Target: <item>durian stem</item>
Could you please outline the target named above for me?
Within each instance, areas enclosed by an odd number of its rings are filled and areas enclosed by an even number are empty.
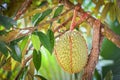
[[[70,28],[71,32],[75,27],[76,25],[75,21],[77,16],[77,13],[76,8],[74,11],[72,20]]]
[[[73,16],[70,28],[71,32],[75,27],[76,26],[82,23],[83,22],[88,18],[89,14],[88,13],[84,13],[80,18],[80,20],[76,22],[76,18],[78,14],[78,11],[80,7],[76,6],[74,10]]]

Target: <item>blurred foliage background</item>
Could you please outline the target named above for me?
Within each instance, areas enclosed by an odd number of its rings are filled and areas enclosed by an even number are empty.
[[[58,0],[0,0],[0,80],[54,80],[80,80],[80,79],[82,72],[75,74],[70,74],[62,70],[57,63],[55,58],[53,54],[54,43],[56,38],[60,36],[60,34],[68,30],[71,22],[70,20],[68,20],[73,14],[73,11],[68,9],[64,5],[60,4],[59,4]],[[110,29],[112,29],[116,34],[120,34],[120,1],[118,0],[69,0],[75,5],[81,3],[82,8],[87,12],[88,12],[97,19],[98,19],[103,23],[108,25]],[[120,80],[120,48],[119,48],[114,44],[110,41],[108,39],[104,38],[100,51],[100,54],[99,61],[96,67],[93,80]],[[86,40],[88,48],[89,52],[90,51],[92,42],[92,29],[88,23],[84,22],[77,27],[76,30],[80,31]],[[19,10],[23,11],[21,16],[17,19],[16,16]],[[59,30],[55,31],[62,23],[66,21],[67,19],[68,21],[66,24],[59,28]],[[23,64],[25,60],[27,60],[30,56],[30,60],[25,64]],[[25,7],[27,3],[28,7],[24,8]]]

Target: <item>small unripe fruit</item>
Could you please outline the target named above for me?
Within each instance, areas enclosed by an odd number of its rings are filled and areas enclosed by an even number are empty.
[[[55,56],[60,66],[66,71],[70,73],[76,73],[81,71],[85,66],[87,62],[88,57],[88,53],[87,46],[85,40],[82,36],[80,32],[76,31],[69,31],[64,34],[56,41],[55,46],[55,51],[54,49],[55,53]]]

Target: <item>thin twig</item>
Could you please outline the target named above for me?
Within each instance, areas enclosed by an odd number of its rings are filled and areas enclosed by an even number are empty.
[[[21,15],[27,11],[27,7],[28,9],[32,2],[32,0],[25,0],[25,1],[21,6],[16,15],[14,18],[14,20],[17,20]]]
[[[26,58],[27,59],[22,60],[21,68],[16,77],[15,76],[15,80],[18,80],[20,75],[22,72],[26,64],[30,59],[31,61],[32,55],[31,55]]]
[[[56,28],[52,31],[55,33],[56,32],[61,28],[67,24],[72,18],[72,17],[73,16],[69,17],[66,21],[61,24]]]
[[[55,37],[55,38],[59,37],[64,34],[64,33],[68,31],[68,29],[62,32],[56,36]]]
[[[22,67],[24,67],[28,61],[32,58],[32,55],[28,56],[25,60],[22,61]]]

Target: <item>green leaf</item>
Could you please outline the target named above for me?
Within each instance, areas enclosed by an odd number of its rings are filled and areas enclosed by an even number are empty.
[[[11,42],[9,48],[10,46],[10,50],[9,50],[11,57],[15,60],[19,62],[21,62],[22,56],[21,51],[19,47],[15,42]]]
[[[32,17],[32,21],[33,25],[35,25],[38,19],[38,17],[42,15],[42,13],[38,13],[36,14]]]
[[[44,12],[36,14],[33,18],[32,22],[34,26],[38,25],[39,23],[40,22],[47,16],[52,12],[52,9],[48,9],[44,11]]]
[[[16,25],[16,21],[13,20],[13,19],[6,16],[0,15],[0,25],[3,25],[6,29],[10,29],[13,25]]]
[[[38,32],[38,35],[43,46],[51,53],[52,53],[52,49],[50,41],[48,36],[45,34],[41,32]]]
[[[117,15],[115,8],[114,4],[112,5],[111,6],[109,12],[110,10],[110,18],[113,22],[116,18],[116,13]]]
[[[113,80],[112,77],[113,77],[112,72],[113,71],[109,71],[105,77],[105,79],[103,80]]]
[[[119,22],[120,24],[120,9],[117,5],[116,7],[116,15]]]
[[[8,54],[8,50],[7,46],[4,42],[0,41],[0,52],[3,53],[7,58]]]
[[[38,80],[40,79],[41,80],[47,80],[47,79],[40,75],[35,75],[36,78],[38,78]]]
[[[94,12],[95,15],[98,15],[99,13],[99,11],[104,2],[100,1],[101,0],[97,1],[96,0],[94,1],[92,0],[95,4],[96,5],[93,12]]]
[[[106,17],[111,5],[113,5],[111,3],[107,3],[106,5],[105,3],[105,6],[101,14],[101,19],[104,21]]]
[[[21,41],[25,38],[29,36],[22,36],[18,38],[17,38],[14,40],[12,41],[19,42]]]
[[[48,29],[47,34],[47,35],[49,39],[52,51],[53,51],[54,45],[54,38],[55,40],[54,36],[54,32],[52,30]],[[52,52],[51,51],[51,53],[52,53]]]
[[[33,53],[33,62],[36,69],[38,71],[41,65],[41,52],[40,51],[36,51],[34,48]]]
[[[34,47],[37,51],[40,49],[40,40],[38,36],[37,37],[37,33],[33,33],[31,36],[32,43]]]
[[[55,10],[53,18],[57,17],[62,11],[63,9],[63,5],[59,5],[61,6],[57,6],[59,7]]]
[[[44,6],[46,3],[47,5],[47,1],[42,1],[39,6],[40,7]]]
[[[3,35],[7,33],[7,31],[5,30],[0,30],[0,35]]]
[[[21,41],[20,46],[21,52],[24,50],[25,46],[28,41],[29,37],[28,36],[26,37]]]
[[[102,77],[99,72],[99,70],[95,69],[94,74],[94,75],[96,79],[97,80],[103,80],[101,79]]]

